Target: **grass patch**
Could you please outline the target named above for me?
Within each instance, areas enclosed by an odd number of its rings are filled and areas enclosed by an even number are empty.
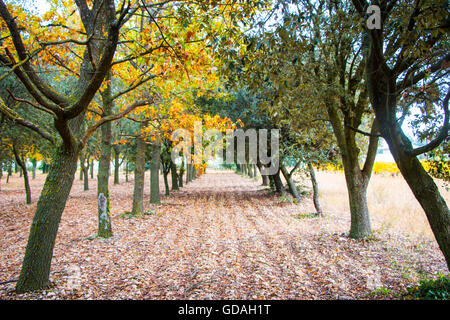
[[[131,214],[133,213],[129,211],[125,211],[125,212],[116,216],[119,218],[125,219],[138,218],[142,218],[143,216],[150,215],[154,215],[155,213],[154,209],[149,211],[145,211],[142,216]]]
[[[383,299],[383,298],[398,297],[397,295],[393,294],[392,290],[383,287],[380,288],[375,290],[371,292],[366,296],[369,297],[373,297]]]
[[[293,216],[294,218],[299,220],[306,219],[317,218],[320,216],[315,212],[311,213],[303,213],[297,214]]]

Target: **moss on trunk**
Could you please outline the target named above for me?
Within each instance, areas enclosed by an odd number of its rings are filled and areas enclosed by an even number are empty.
[[[143,214],[143,197],[144,193],[145,173],[145,151],[146,147],[144,139],[138,136],[136,146],[136,155],[134,177],[134,184],[133,201],[132,214],[138,216]]]
[[[45,183],[38,201],[36,211],[31,226],[27,245],[20,275],[16,287],[17,293],[43,288],[49,284],[50,265],[59,224],[66,202],[72,186],[77,166],[77,154],[76,150],[69,150],[63,147],[59,147],[53,158]]]
[[[160,194],[159,181],[160,159],[160,151],[161,147],[159,143],[156,143],[151,146],[151,166],[150,189],[150,203],[155,204],[160,204]]]

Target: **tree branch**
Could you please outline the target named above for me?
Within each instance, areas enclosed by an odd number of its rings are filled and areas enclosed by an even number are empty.
[[[84,146],[87,142],[89,138],[99,127],[108,122],[110,122],[119,119],[123,117],[138,107],[150,104],[153,101],[149,100],[142,100],[144,101],[139,101],[134,103],[126,109],[123,111],[117,114],[111,115],[104,117],[98,121],[87,130],[86,133],[82,139],[82,145]]]
[[[417,156],[424,153],[428,152],[432,150],[441,144],[448,136],[448,132],[450,127],[449,118],[450,118],[448,105],[450,97],[450,88],[449,88],[443,102],[443,107],[445,116],[444,117],[444,123],[439,133],[436,138],[426,145],[412,150],[407,152],[408,155],[413,156]]]
[[[53,144],[55,143],[54,138],[47,132],[43,130],[33,123],[30,122],[25,120],[18,114],[14,111],[6,106],[3,101],[3,100],[0,99],[0,113],[4,114],[7,117],[14,122],[31,130],[39,134],[39,135]]]
[[[442,69],[446,69],[450,67],[450,53],[449,53],[438,62],[423,71],[419,73],[414,76],[411,75],[406,78],[399,83],[397,85],[397,89],[398,87],[400,91],[405,89],[415,84],[426,77],[427,74],[433,73],[438,71]]]
[[[129,87],[122,91],[117,93],[118,94],[113,95],[112,100],[114,100],[123,95],[131,91],[148,81],[158,76],[158,75],[153,74],[143,79],[142,79],[133,85],[129,86]]]
[[[12,17],[3,1],[4,0],[0,0],[0,16],[2,17],[6,24],[13,41],[14,46],[20,60],[26,60],[28,56],[28,54],[24,45],[21,37],[20,32],[15,21]],[[23,67],[28,76],[31,81],[42,94],[48,99],[59,105],[68,105],[68,100],[59,94],[51,88],[44,83],[43,80],[38,77],[34,70],[29,63],[29,61],[26,61],[23,65]]]

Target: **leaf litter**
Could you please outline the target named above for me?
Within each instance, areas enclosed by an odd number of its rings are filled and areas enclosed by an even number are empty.
[[[83,192],[81,180],[75,182],[62,218],[55,246],[50,277],[51,285],[48,289],[16,295],[13,281],[0,285],[0,299],[376,299],[381,297],[370,293],[384,288],[395,294],[400,294],[424,277],[447,272],[445,261],[434,239],[384,232],[369,240],[351,240],[345,234],[350,226],[349,213],[325,212],[325,217],[310,219],[298,219],[299,215],[313,212],[311,197],[307,197],[299,204],[281,203],[278,196],[271,193],[257,181],[239,176],[229,171],[211,171],[167,197],[163,196],[161,205],[149,205],[149,186],[145,187],[145,211],[150,213],[141,218],[131,218],[125,215],[132,205],[133,181],[110,186],[113,237],[108,239],[96,238],[97,217],[95,180],[90,180],[91,190]],[[0,282],[18,278],[31,222],[44,177],[38,177],[32,184],[34,202],[28,206],[24,204],[24,197],[18,177],[9,185],[4,185],[0,194]]]

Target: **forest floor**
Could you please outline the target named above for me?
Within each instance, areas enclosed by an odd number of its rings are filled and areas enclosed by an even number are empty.
[[[396,229],[385,228],[384,220],[375,216],[372,220],[375,232],[373,239],[360,241],[347,238],[345,234],[349,230],[350,216],[346,209],[334,210],[325,202],[325,217],[310,217],[313,210],[310,195],[297,205],[273,194],[257,180],[246,178],[229,171],[211,171],[167,197],[163,197],[160,205],[149,205],[148,171],[146,179],[145,194],[147,215],[142,218],[130,218],[123,214],[131,209],[133,188],[132,181],[111,186],[112,223],[114,236],[109,239],[95,238],[97,223],[96,194],[96,180],[90,180],[90,191],[83,191],[81,181],[76,180],[62,218],[54,252],[50,277],[52,284],[50,288],[37,292],[16,295],[13,283],[0,285],[0,299],[369,299],[392,298],[418,283],[420,279],[447,272],[445,261],[433,238],[426,234],[414,236]],[[32,183],[33,203],[26,206],[22,180],[15,175],[7,185],[3,178],[0,196],[0,282],[18,278],[29,230],[44,176],[39,175]],[[318,174],[325,198],[328,176]],[[382,293],[391,292],[387,297]]]

